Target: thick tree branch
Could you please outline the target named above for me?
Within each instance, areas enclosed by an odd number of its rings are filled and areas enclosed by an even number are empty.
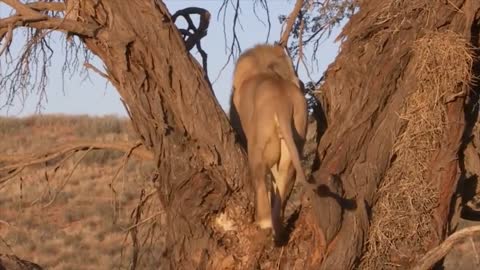
[[[24,26],[39,29],[63,30],[64,31],[82,36],[89,37],[93,37],[100,26],[93,24],[86,24],[71,20],[61,18],[43,17],[31,17],[20,15],[13,15],[13,16],[0,20],[0,38],[7,32],[10,25],[12,25],[16,27],[20,27]]]
[[[447,255],[450,250],[457,244],[461,242],[469,237],[472,237],[480,233],[480,225],[478,226],[474,226],[466,228],[456,232],[451,235],[442,243],[438,246],[432,249],[423,256],[419,261],[416,266],[411,269],[413,270],[426,270],[430,269],[440,260]]]
[[[300,14],[300,12],[304,2],[303,0],[296,0],[296,2],[294,8],[288,17],[286,24],[286,26],[282,34],[281,38],[279,42],[279,45],[286,46],[295,21]]]
[[[39,29],[61,30],[82,36],[93,37],[96,31],[99,27],[98,25],[90,23],[81,23],[76,21],[63,18],[54,18],[41,13],[43,11],[65,11],[65,3],[32,2],[32,3],[24,4],[16,0],[1,0],[5,3],[17,11],[17,14],[0,20],[0,37],[3,37],[7,33],[9,28],[24,26]]]

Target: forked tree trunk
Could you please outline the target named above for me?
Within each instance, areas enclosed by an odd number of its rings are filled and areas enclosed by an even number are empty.
[[[329,124],[319,146],[321,163],[315,174],[316,181],[329,187],[320,189],[320,197],[312,196],[315,216],[311,211],[303,211],[300,220],[284,253],[282,249],[271,249],[257,254],[254,231],[251,224],[252,214],[245,156],[234,143],[234,136],[224,113],[214,98],[198,64],[184,48],[183,42],[165,6],[157,1],[105,1],[83,0],[79,15],[82,21],[94,21],[103,26],[95,37],[84,40],[89,49],[103,60],[110,80],[115,85],[127,107],[134,126],[146,146],[154,152],[159,171],[153,179],[167,213],[167,251],[162,269],[248,269],[251,259],[258,255],[264,266],[274,267],[277,262],[288,266],[319,269],[352,269],[359,264],[368,234],[370,213],[376,191],[390,163],[390,155],[395,141],[405,124],[398,116],[406,97],[416,86],[412,57],[412,42],[424,35],[426,30],[453,31],[462,35],[467,39],[478,38],[478,0],[428,1],[389,1],[379,0],[363,1],[358,12],[344,30],[345,40],[336,62],[329,67],[323,89],[326,110]],[[448,118],[456,120],[447,125],[441,150],[436,157],[436,164],[443,170],[438,170],[432,182],[446,188],[438,212],[438,240],[444,235],[450,195],[457,179],[457,155],[463,132],[463,95],[448,104]]]

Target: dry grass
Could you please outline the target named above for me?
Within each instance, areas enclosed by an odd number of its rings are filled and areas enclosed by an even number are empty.
[[[472,53],[467,41],[457,34],[450,32],[430,32],[414,43],[413,49],[417,87],[407,99],[400,117],[406,121],[406,127],[402,135],[398,137],[393,150],[395,158],[384,179],[379,189],[377,202],[373,210],[373,218],[368,243],[368,250],[362,261],[362,269],[399,269],[426,252],[422,248],[434,237],[432,210],[436,206],[438,193],[435,186],[428,182],[428,173],[429,165],[435,152],[439,149],[446,122],[445,102],[466,84],[471,82]]]
[[[132,210],[137,206],[142,193],[150,193],[153,189],[148,179],[153,166],[153,162],[142,162],[131,159],[115,180],[114,176],[123,163],[122,154],[112,151],[94,151],[89,153],[76,170],[66,186],[58,194],[53,204],[47,206],[69,173],[75,162],[83,153],[78,153],[62,168],[54,172],[53,167],[47,164],[28,169],[8,185],[0,191],[0,249],[0,253],[13,253],[23,258],[34,261],[48,269],[79,269],[79,264],[81,269],[127,269],[131,261],[132,251],[131,241],[124,230],[135,222],[130,218]],[[128,120],[112,117],[91,118],[87,117],[45,116],[14,119],[8,118],[0,118],[0,153],[27,153],[44,149],[63,142],[87,139],[95,139],[101,141],[135,141]],[[144,260],[138,269],[152,269],[159,263],[145,253],[160,255],[163,247],[161,234],[158,228],[163,219],[161,215],[139,227],[139,238],[156,228],[155,235],[159,240],[141,250]],[[142,220],[159,211],[156,196],[152,196],[148,206],[143,209]]]

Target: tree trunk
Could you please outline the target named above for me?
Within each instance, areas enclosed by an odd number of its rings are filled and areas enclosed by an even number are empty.
[[[356,198],[356,207],[332,216],[324,196],[314,200],[318,219],[330,219],[319,223],[327,244],[327,254],[321,263],[322,269],[355,269],[362,258],[365,263],[366,241],[373,232],[369,231],[371,218],[375,221],[375,204],[382,200],[377,192],[388,172],[395,164],[403,145],[398,145],[409,126],[415,124],[415,119],[402,119],[399,115],[408,110],[409,100],[426,83],[418,72],[425,59],[414,50],[423,37],[454,33],[471,45],[478,46],[479,14],[480,2],[473,0],[439,1],[393,1],[374,0],[361,2],[359,12],[351,18],[342,33],[343,42],[340,53],[335,62],[328,69],[325,83],[322,88],[324,104],[328,120],[328,128],[321,140],[319,147],[321,166],[315,173],[316,181],[321,184],[327,181],[338,181],[342,183],[344,194],[338,193],[347,199]],[[378,261],[362,264],[362,268],[386,269],[395,264],[404,267],[432,245],[438,244],[445,236],[449,219],[451,199],[459,179],[458,156],[464,133],[464,98],[467,93],[469,81],[453,81],[454,87],[446,85],[441,89],[446,96],[438,106],[443,106],[444,117],[438,134],[443,134],[435,145],[434,154],[428,157],[431,165],[425,174],[420,175],[419,180],[433,187],[434,193],[424,193],[425,197],[433,197],[432,205],[438,205],[427,211],[432,216],[428,233],[419,239],[427,241],[418,243],[416,247],[406,245],[388,254],[380,266]],[[437,63],[439,67],[450,67],[456,63],[446,61]],[[392,196],[398,191],[390,188],[384,195]],[[428,242],[427,238],[433,234],[437,237]],[[392,183],[403,181],[400,175]],[[435,55],[445,53],[438,50]],[[409,261],[399,254],[405,254]],[[410,191],[415,193],[415,185]],[[468,74],[462,79],[467,80]],[[429,92],[434,91],[433,85]]]
[[[111,1],[98,3],[92,0],[82,2],[79,17],[88,22],[94,21],[102,26],[94,38],[87,38],[83,40],[89,49],[103,60],[109,79],[119,92],[135,128],[146,147],[153,152],[159,169],[153,179],[167,214],[166,230],[167,240],[162,269],[224,269],[223,264],[232,264],[234,257],[239,260],[250,256],[249,242],[255,237],[248,238],[252,215],[246,175],[247,171],[245,155],[234,142],[234,136],[225,114],[213,96],[200,66],[187,50],[164,4],[158,1]],[[236,236],[235,231],[242,231],[242,235]]]

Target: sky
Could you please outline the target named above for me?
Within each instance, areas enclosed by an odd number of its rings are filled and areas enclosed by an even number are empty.
[[[26,97],[18,96],[12,106],[0,108],[0,116],[28,116],[34,114],[49,114],[56,113],[75,115],[81,114],[94,115],[108,115],[127,116],[126,112],[115,89],[102,77],[93,72],[89,72],[88,78],[83,74],[76,73],[72,76],[66,76],[62,79],[62,68],[64,57],[61,48],[62,44],[59,40],[51,46],[56,51],[48,72],[49,78],[47,86],[47,100],[39,112],[37,105],[40,96],[34,92]],[[232,7],[228,9],[225,32],[227,36],[227,44],[224,37],[224,28],[222,16],[216,17],[222,1],[216,0],[166,0],[165,2],[171,14],[180,9],[191,6],[197,6],[209,10],[212,15],[207,36],[202,39],[202,47],[208,55],[208,71],[216,97],[224,110],[228,109],[234,63],[230,62],[220,74],[227,61],[227,54],[226,45],[230,43],[232,38],[231,23],[233,19]],[[240,0],[241,8],[240,20],[242,28],[237,31],[242,51],[256,44],[266,42],[268,28],[266,24],[258,20],[253,11],[253,0]],[[338,28],[329,38],[323,41],[318,51],[319,63],[309,70],[309,76],[317,80],[337,55],[338,49],[338,43],[333,42],[339,32]],[[288,15],[294,5],[294,1],[280,0],[270,0],[269,5],[270,15],[272,26],[269,42],[271,43],[278,40],[280,36],[281,26],[277,18],[280,14]],[[4,4],[0,4],[0,18],[7,16],[9,11]],[[310,81],[305,69],[299,69],[299,77],[304,81]],[[18,49],[23,45],[21,39],[15,39],[13,43],[13,50]],[[258,6],[257,13],[260,18],[267,18],[264,10]],[[0,77],[5,73],[4,62],[0,61]],[[102,63],[98,58],[91,63],[102,69]],[[4,104],[5,97],[0,90],[0,106]],[[192,50],[193,56],[201,61],[201,57],[196,51]]]

